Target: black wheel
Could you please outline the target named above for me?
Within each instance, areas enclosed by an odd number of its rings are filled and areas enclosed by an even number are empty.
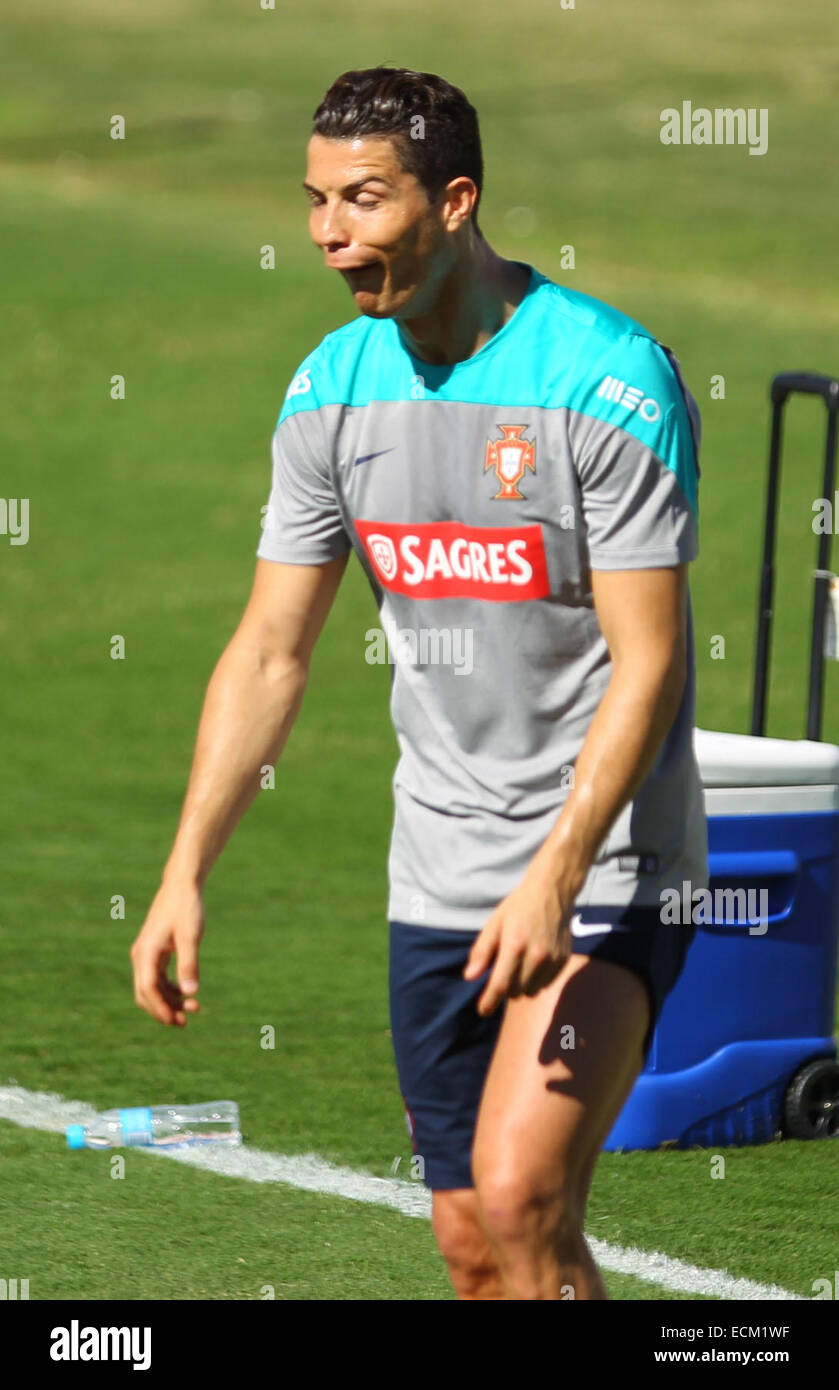
[[[839,1063],[825,1058],[806,1064],[794,1077],[787,1090],[784,1103],[784,1129],[789,1137],[807,1140],[826,1137],[839,1137]]]

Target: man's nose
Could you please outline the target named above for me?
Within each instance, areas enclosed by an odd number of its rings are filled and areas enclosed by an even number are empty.
[[[339,205],[328,202],[316,210],[312,220],[312,240],[323,250],[328,251],[347,244],[350,240]]]

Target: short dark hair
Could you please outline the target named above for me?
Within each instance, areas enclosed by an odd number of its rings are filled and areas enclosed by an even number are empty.
[[[432,199],[454,178],[464,175],[473,180],[479,193],[471,215],[476,234],[481,235],[476,216],[483,183],[483,160],[477,113],[461,90],[434,74],[384,66],[361,70],[347,70],[333,82],[314,113],[312,133],[333,139],[349,139],[367,136],[389,136],[395,141],[403,169],[415,176]],[[422,138],[412,137],[413,129],[421,130]],[[414,123],[417,116],[422,118],[421,126]]]

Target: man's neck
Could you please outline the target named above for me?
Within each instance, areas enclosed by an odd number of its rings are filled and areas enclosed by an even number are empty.
[[[457,262],[441,282],[432,309],[415,317],[398,320],[404,341],[413,355],[434,365],[449,365],[465,360],[477,353],[510,318],[528,290],[530,275],[520,264],[500,258],[481,237],[476,243],[474,252]]]

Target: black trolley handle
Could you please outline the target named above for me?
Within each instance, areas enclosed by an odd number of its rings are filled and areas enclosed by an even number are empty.
[[[772,412],[767,499],[760,585],[751,734],[763,737],[765,728],[774,581],[774,559],[782,432],[782,413],[789,396],[796,394],[818,395],[824,400],[827,411],[823,496],[831,499],[834,489],[837,442],[837,414],[839,410],[839,378],[808,372],[784,372],[773,376],[770,388]],[[806,739],[819,741],[821,737],[823,699],[824,637],[830,573],[829,568],[831,535],[824,531],[818,539],[813,611]]]
[[[817,373],[801,372],[787,372],[777,374],[771,381],[770,394],[773,404],[784,404],[789,394],[821,395],[829,409],[834,408],[839,397],[839,379]]]

